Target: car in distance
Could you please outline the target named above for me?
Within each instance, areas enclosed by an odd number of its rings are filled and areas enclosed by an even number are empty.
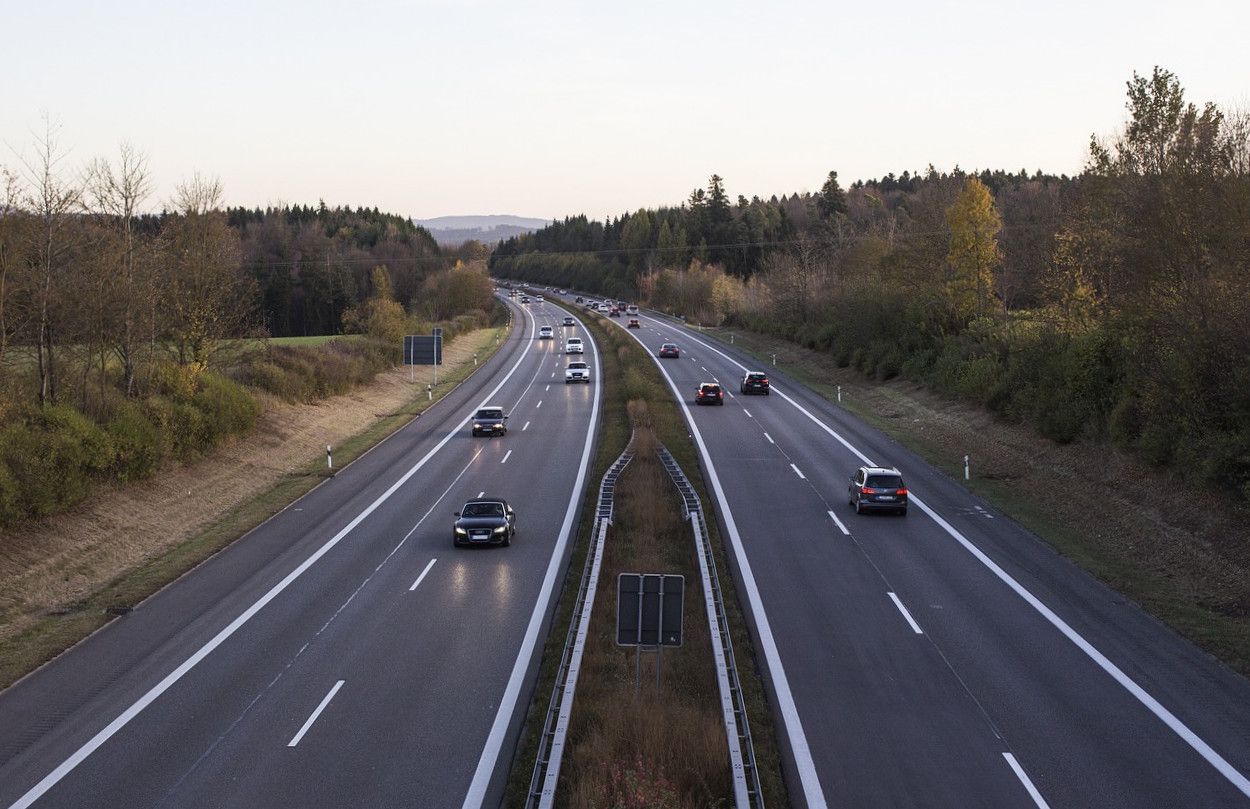
[[[478,544],[493,544],[509,546],[516,531],[516,517],[514,509],[502,498],[483,497],[468,501],[459,511],[454,512],[455,520],[453,527],[453,544],[457,547]]]
[[[590,383],[590,373],[588,365],[585,361],[570,361],[566,368],[565,379],[566,384],[574,382]]]
[[[539,339],[553,339],[553,330],[551,326],[542,326],[539,330]]]
[[[566,354],[580,354],[584,353],[583,340],[582,342],[581,338],[573,337],[566,340],[565,351]]]
[[[583,304],[585,302],[584,297],[578,295],[575,299],[575,303],[579,304]]]
[[[563,326],[570,327],[575,326],[575,319],[571,316],[565,316],[562,322]]]
[[[663,343],[660,348],[658,354],[659,358],[679,358],[680,354],[680,348],[674,343]]]
[[[908,491],[900,472],[897,468],[862,466],[850,479],[848,494],[849,503],[855,508],[857,514],[873,510],[893,511],[906,516],[908,501]]]
[[[506,422],[508,417],[501,406],[485,406],[477,409],[472,421],[471,432],[472,436],[486,435],[490,436],[506,434],[507,430]]]
[[[621,317],[621,312],[620,308],[614,306],[610,309],[608,313],[610,317]]]
[[[708,404],[719,405],[723,406],[724,400],[724,392],[720,385],[716,383],[701,383],[696,391],[695,403],[699,405]]]
[[[520,300],[521,304],[526,304],[530,303],[530,299],[528,295],[523,295]]]
[[[632,304],[626,307],[626,313],[629,315],[639,315],[639,310],[637,306]]]
[[[641,328],[639,319],[635,318],[630,318],[627,322],[627,328]]]
[[[747,372],[742,379],[740,385],[740,393],[746,395],[758,393],[765,395],[769,395],[770,389],[770,383],[766,374],[762,372]]]

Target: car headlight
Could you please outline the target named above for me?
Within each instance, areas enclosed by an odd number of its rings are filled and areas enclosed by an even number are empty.
[[[467,530],[461,527],[454,527],[454,532],[458,535],[467,535]]]
[[[480,423],[474,423],[473,425],[473,429],[477,430],[482,428],[481,427]]]
[[[506,532],[508,526],[500,526],[494,529],[493,533],[497,534],[501,534]]]

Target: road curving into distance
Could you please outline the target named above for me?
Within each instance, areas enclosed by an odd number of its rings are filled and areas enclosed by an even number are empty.
[[[583,328],[560,328],[558,307],[513,305],[518,317],[506,344],[481,370],[403,429],[241,540],[0,695],[0,807],[365,806],[473,807],[498,805],[537,669],[537,660],[566,562],[598,428],[600,385],[565,385],[561,333],[583,337],[592,370],[599,368],[597,346]],[[510,548],[454,548],[451,542],[452,511],[481,492],[506,498],[518,509],[518,533]],[[510,414],[508,435],[498,438],[470,438],[468,418],[480,404],[502,404]],[[536,339],[541,325],[554,325],[557,339]]]
[[[663,316],[646,313],[632,333],[654,356],[662,342],[677,342],[681,358],[656,360],[684,407],[715,497],[778,720],[792,799],[797,805],[923,807],[1250,807],[1250,683],[1176,635],[908,450],[830,402],[746,355]],[[899,466],[913,495],[908,517],[855,514],[847,500],[848,480],[859,464]],[[767,370],[774,385],[771,396],[741,396],[737,384],[746,370]],[[729,391],[723,408],[693,404],[696,387],[717,380]]]

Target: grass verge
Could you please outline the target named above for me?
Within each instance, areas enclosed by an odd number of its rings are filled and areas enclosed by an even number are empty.
[[[1223,506],[1216,501],[1194,509],[1191,504],[1205,499],[1202,491],[1178,497],[1174,488],[1183,484],[1092,444],[1056,445],[1023,426],[1009,424],[977,408],[952,401],[908,382],[877,382],[850,368],[838,368],[832,357],[767,335],[733,329],[733,345],[769,366],[775,353],[779,369],[830,401],[836,401],[839,384],[843,392],[841,407],[893,438],[1048,543],[1066,557],[1241,674],[1250,677],[1250,617],[1245,608],[1250,591],[1245,574],[1245,549],[1221,547],[1220,537],[1244,525],[1244,509],[1234,509],[1213,517]],[[963,456],[971,450],[975,459],[971,481],[963,482]],[[728,344],[730,330],[703,329],[703,335]],[[1160,507],[1178,500],[1187,505],[1180,511]]]
[[[631,541],[622,535],[628,524],[624,512],[609,536],[591,634],[603,645],[603,667],[584,659],[578,690],[560,800],[563,805],[590,805],[582,800],[596,796],[604,806],[626,805],[607,799],[603,790],[649,778],[645,757],[661,730],[647,722],[630,722],[640,709],[604,695],[606,690],[625,688],[632,700],[634,653],[613,646],[610,629],[615,595],[612,579],[622,565],[640,565],[634,571],[651,572],[650,565],[676,566],[682,558],[687,568],[687,645],[676,654],[712,656],[705,618],[701,606],[695,549],[688,525],[677,518],[680,529],[675,535],[661,534],[662,547],[641,551],[637,557],[615,555],[628,552]],[[587,492],[588,504],[597,497],[598,481],[627,445],[631,432],[631,408],[636,420],[645,412],[645,426],[667,447],[698,489],[708,515],[713,513],[700,475],[697,453],[680,412],[653,361],[625,331],[591,314],[586,322],[601,350],[600,368],[595,369],[597,384],[604,385],[604,405],[599,447]],[[685,789],[678,803],[657,802],[645,805],[701,806],[719,805],[712,795],[725,796],[724,805],[732,803],[716,685],[683,668],[679,674],[670,668],[670,653],[666,651],[664,687],[679,707],[672,731],[689,731],[689,738],[655,745],[668,759],[663,768],[664,782],[646,782],[655,798],[665,797],[668,785]],[[585,507],[560,600],[545,647],[539,675],[503,802],[507,806],[524,806],[539,739],[586,554],[595,509]],[[712,537],[745,699],[765,801],[774,806],[788,805],[773,721],[715,522],[711,523]],[[690,707],[690,700],[700,701],[716,718],[714,738],[719,740],[718,771],[690,775],[681,770],[690,759],[681,748],[683,742],[698,749],[704,762],[715,743]],[[643,493],[633,502],[657,513],[679,509],[676,491],[665,477],[663,493],[653,491],[654,483],[640,482]],[[619,507],[625,512],[628,495],[622,491],[631,475],[647,476],[641,450],[618,485]],[[567,774],[599,768],[602,781],[579,792]],[[589,701],[593,710],[600,701],[613,707],[597,720],[583,711]],[[611,724],[619,741],[609,742],[603,729]],[[642,710],[650,717],[659,716],[650,704]],[[644,514],[636,524],[646,526]]]
[[[191,538],[156,555],[114,579],[81,600],[43,618],[24,631],[0,641],[0,690],[6,687],[87,636],[238,539],[314,488],[326,477],[324,457],[318,456],[265,490],[229,510]],[[417,396],[403,407],[385,415],[335,448],[335,463],[342,468],[434,404],[423,396]],[[438,401],[478,367],[468,360],[440,375]],[[499,348],[508,325],[493,328],[483,339],[482,362]]]

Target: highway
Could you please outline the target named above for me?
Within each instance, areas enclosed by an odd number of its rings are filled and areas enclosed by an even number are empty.
[[[769,689],[793,803],[810,807],[1250,807],[1250,684],[1053,551],[1048,545],[883,434],[772,368],[668,318],[643,313],[640,329],[629,330],[654,357],[662,341],[679,344],[681,358],[655,360],[685,408],[713,495],[738,589]],[[913,497],[909,516],[856,515],[847,498],[849,476],[868,464],[900,467]],[[768,397],[739,395],[738,382],[747,369],[768,371],[774,388]],[[694,405],[697,385],[718,380],[728,391],[723,408]]]
[[[555,306],[512,304],[515,328],[494,358],[415,421],[233,545],[0,695],[0,807],[471,807],[498,805],[565,566],[595,442],[601,398],[599,384],[565,386],[560,335],[582,335],[592,371],[599,368],[597,347],[581,328],[561,329]],[[517,535],[510,548],[452,548],[452,512],[481,492],[507,498],[517,510]],[[480,404],[500,404],[510,413],[508,435],[497,438],[471,438],[467,419]],[[536,339],[541,325],[554,325],[556,340]]]

